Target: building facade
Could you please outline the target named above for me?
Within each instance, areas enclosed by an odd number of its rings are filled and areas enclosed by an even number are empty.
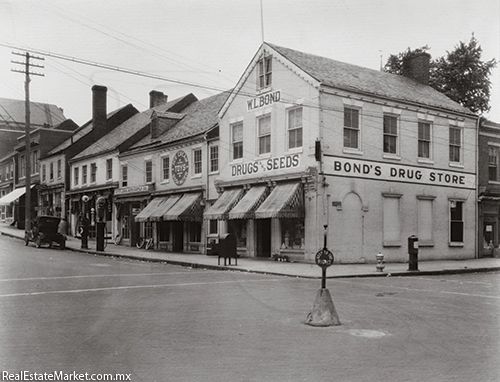
[[[132,105],[128,105],[107,114],[106,87],[96,85],[92,88],[93,106],[93,118],[75,131],[72,135],[63,142],[55,147],[40,159],[40,165],[41,171],[38,203],[39,207],[39,214],[63,217],[70,221],[70,210],[77,211],[81,201],[77,196],[68,197],[67,192],[70,187],[70,174],[69,161],[75,156],[92,145],[98,140],[138,112]],[[74,225],[69,226],[74,229]],[[74,233],[71,229],[69,233]]]
[[[204,215],[208,221],[217,220],[218,231],[236,235],[240,254],[252,257],[286,256],[293,260],[312,260],[326,241],[337,262],[374,262],[376,253],[382,252],[388,261],[408,261],[407,238],[415,234],[419,240],[419,257],[426,260],[474,258],[476,251],[476,206],[477,116],[428,86],[429,55],[423,55],[408,63],[404,76],[392,75],[265,43],[260,48],[220,112],[220,161],[225,164],[214,181],[219,195],[208,195],[211,200],[218,198]]]
[[[479,137],[478,186],[478,253],[479,257],[498,257],[500,253],[499,249],[500,233],[500,155],[500,124],[485,120],[480,124]]]
[[[121,187],[115,191],[120,228],[121,240],[127,245],[140,245],[151,238],[155,248],[167,251],[190,253],[205,253],[205,227],[203,223],[203,211],[207,202],[208,174],[214,174],[219,172],[218,131],[218,112],[227,97],[226,92],[200,100],[193,99],[183,109],[161,113],[156,111],[152,116],[150,135],[138,142],[127,151],[120,154],[121,172]]]

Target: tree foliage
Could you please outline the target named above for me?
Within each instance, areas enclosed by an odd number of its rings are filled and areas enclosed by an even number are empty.
[[[490,79],[491,71],[496,67],[497,62],[494,58],[486,62],[481,60],[482,48],[473,34],[468,44],[461,42],[456,46],[454,50],[430,62],[430,72],[429,85],[446,95],[453,100],[459,103],[473,112],[481,114],[490,110],[490,104],[489,106],[491,83]],[[390,55],[384,67],[384,71],[391,73],[402,75],[403,60],[423,52],[427,52],[430,48],[427,45],[413,50],[409,48],[405,51],[396,55]]]

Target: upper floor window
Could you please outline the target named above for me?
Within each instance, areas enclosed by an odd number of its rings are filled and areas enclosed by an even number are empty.
[[[39,154],[38,150],[35,150],[32,154],[32,162],[31,167],[34,173],[39,173],[39,163],[38,154]]]
[[[83,165],[85,166],[82,166],[82,184],[87,184],[87,165]]]
[[[490,146],[489,149],[488,173],[488,179],[491,181],[498,181],[498,149],[499,148]]]
[[[42,167],[42,181],[45,182],[46,180],[46,164],[43,164]]]
[[[193,157],[194,169],[194,173],[195,175],[203,173],[202,172],[202,150],[200,149],[197,149],[193,150]]]
[[[54,164],[52,161],[50,164],[50,173],[49,177],[51,181],[54,179]]]
[[[431,124],[426,122],[418,122],[418,158],[424,158],[431,159]]]
[[[258,61],[258,88],[260,89],[265,88],[271,86],[272,82],[272,56],[268,56]]]
[[[218,146],[210,146],[210,171],[211,173],[219,171],[219,153]]]
[[[398,154],[398,149],[397,145],[398,141],[398,119],[396,116],[388,115],[384,115],[383,126],[383,152],[390,154]]]
[[[26,170],[25,157],[23,154],[20,159],[20,164],[21,170],[20,168],[21,177],[24,177],[26,173]]]
[[[291,109],[288,112],[288,147],[289,149],[302,147],[303,143],[303,127],[302,106],[297,108]]]
[[[258,119],[258,128],[259,150],[259,154],[271,153],[271,116],[267,115]]]
[[[359,149],[359,133],[360,135],[359,126],[359,110],[345,107],[344,110],[344,147],[346,148]],[[384,140],[385,143],[385,137]]]
[[[57,162],[57,178],[60,179],[61,179],[62,165],[61,159],[60,158]]]
[[[151,183],[153,180],[153,167],[152,162],[151,160],[147,160],[145,163],[145,179],[146,183]]]
[[[74,169],[74,184],[76,187],[79,183],[79,169],[80,168],[76,167]],[[45,166],[44,164],[43,172],[45,172]]]
[[[162,158],[162,180],[169,180],[169,169],[170,165],[169,162],[169,158],[170,157],[166,156]]]
[[[243,156],[243,124],[244,123],[240,122],[231,126],[232,133],[232,137],[231,138],[232,142],[233,160],[242,158]]]
[[[461,156],[462,140],[461,138],[462,132],[461,128],[455,127],[449,127],[449,158],[450,162],[454,162],[461,163]]]
[[[91,183],[95,183],[96,182],[96,178],[97,168],[96,163],[92,163],[91,166],[91,175],[90,181]]]
[[[128,184],[128,167],[127,165],[123,165],[121,169],[122,169],[122,187],[126,187]]]
[[[112,180],[113,176],[113,170],[112,163],[112,159],[107,159],[106,162],[106,179],[108,180]]]

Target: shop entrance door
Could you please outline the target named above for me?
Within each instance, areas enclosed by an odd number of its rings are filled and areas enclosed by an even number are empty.
[[[257,236],[256,238],[257,242],[256,244],[257,252],[257,257],[271,257],[271,219],[257,219],[256,222],[257,228],[256,232]]]
[[[483,227],[483,240],[482,257],[492,257],[493,255],[493,250],[495,242],[495,237],[494,233],[496,232],[496,223],[494,222],[484,222]]]
[[[171,225],[172,229],[173,241],[173,248],[172,248],[174,252],[183,252],[183,229],[184,229],[182,221],[173,221]]]

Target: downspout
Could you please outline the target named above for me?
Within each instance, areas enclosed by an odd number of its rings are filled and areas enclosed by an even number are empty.
[[[479,258],[480,251],[479,238],[480,227],[479,226],[479,214],[480,210],[479,193],[479,150],[480,122],[481,118],[477,116],[476,125],[476,132],[475,157],[476,155],[475,162],[476,177],[475,198],[476,209],[475,218],[475,225],[476,229],[475,240],[476,241],[475,246],[475,258]]]

